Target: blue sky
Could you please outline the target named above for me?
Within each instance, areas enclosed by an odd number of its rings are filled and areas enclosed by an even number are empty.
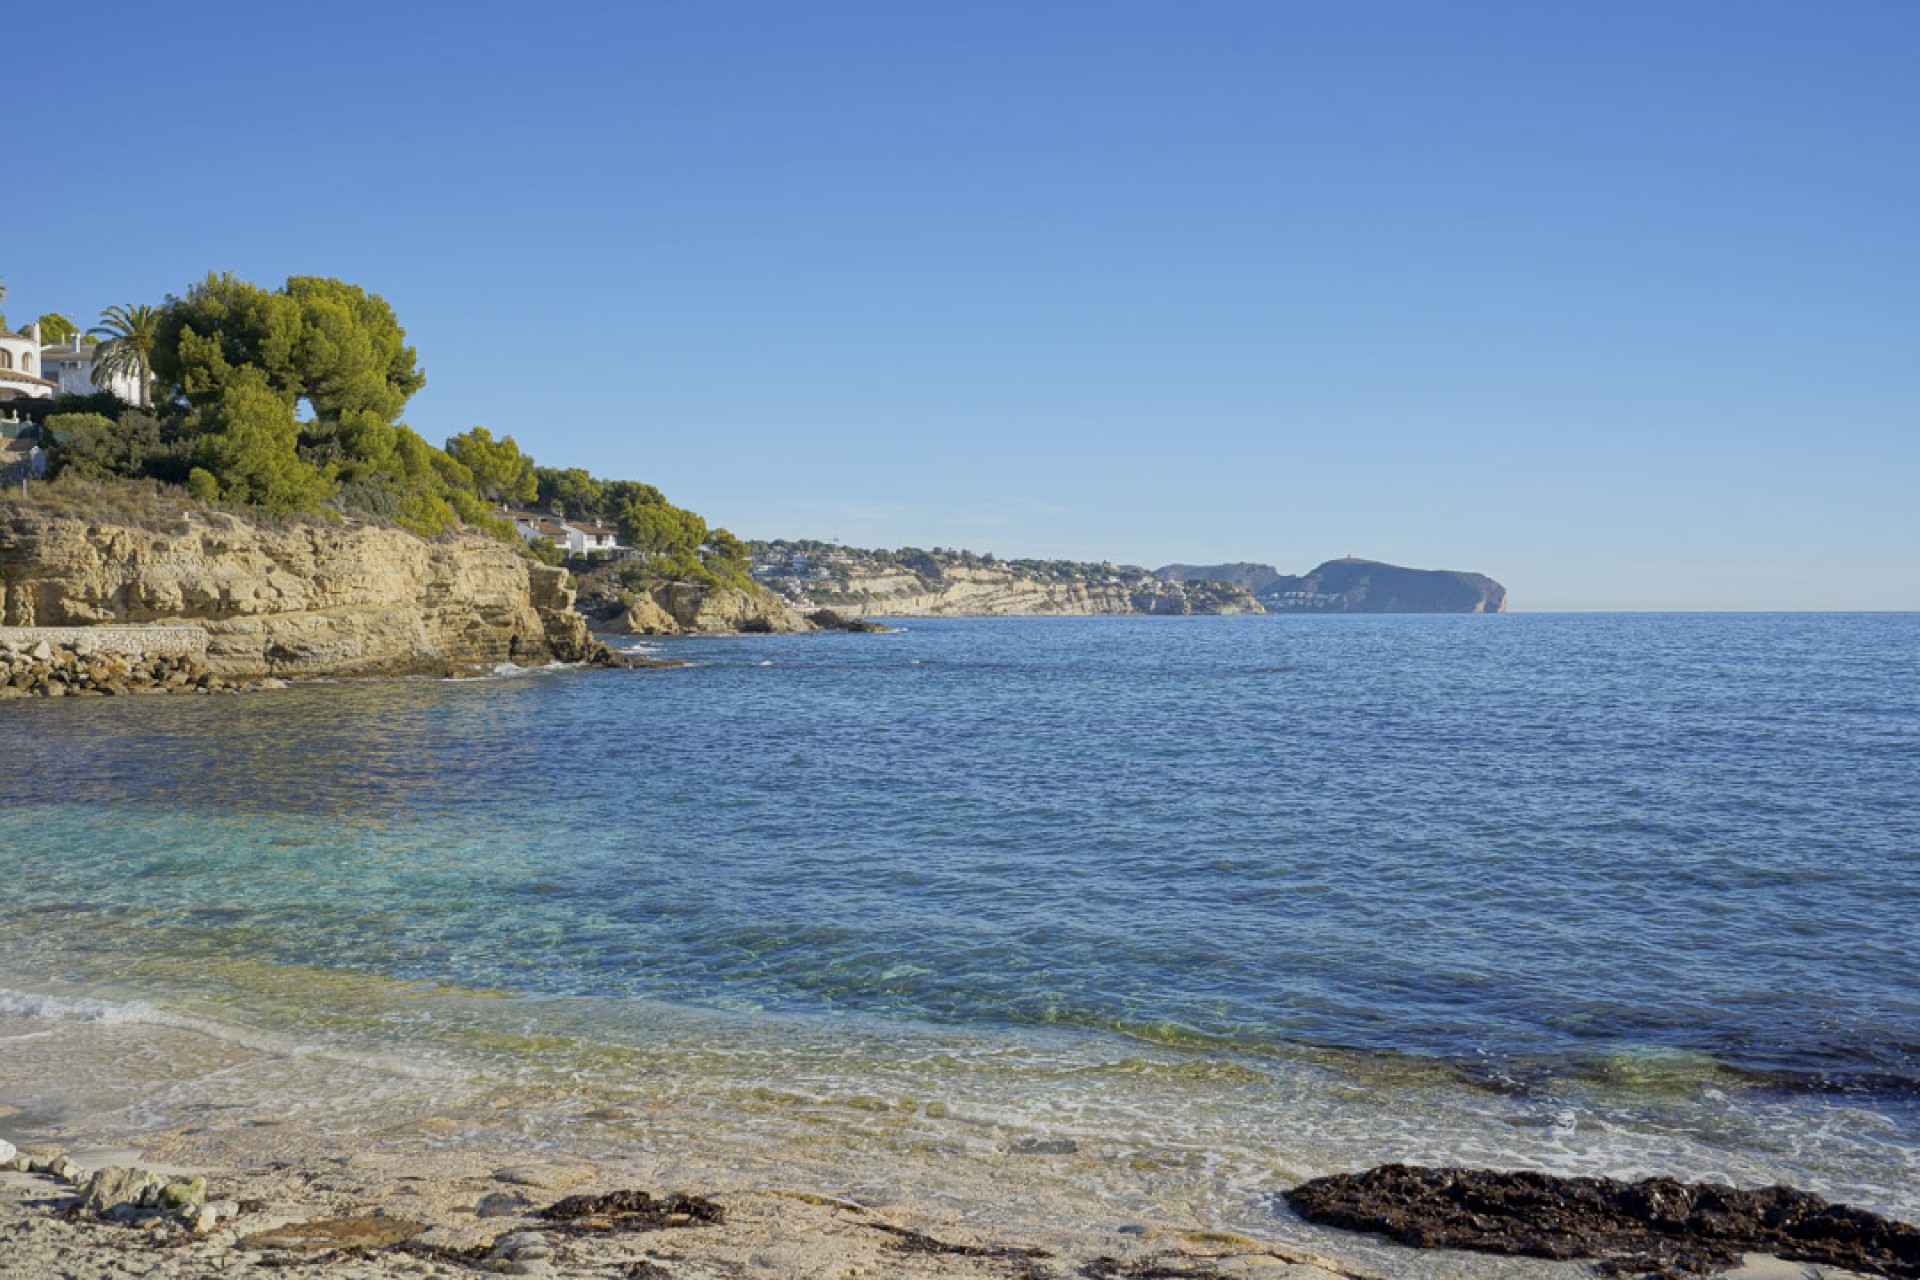
[[[42,175],[7,199],[0,264],[11,319],[160,299],[218,268],[272,285],[293,274],[336,275],[386,296],[419,349],[429,379],[406,418],[433,441],[478,423],[512,435],[543,463],[647,480],[735,532],[1156,564],[1251,559],[1298,571],[1342,553],[1496,575],[1523,609],[1920,608],[1920,4],[1874,3],[1261,0],[1257,3],[988,2],[258,5],[89,6],[84,40],[55,39],[7,62],[14,125],[41,129]]]

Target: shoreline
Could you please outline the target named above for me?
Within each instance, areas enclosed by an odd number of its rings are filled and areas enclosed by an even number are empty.
[[[1567,1280],[1596,1274],[1591,1263],[1411,1249],[1371,1236],[1312,1226],[1276,1203],[1264,1219],[1234,1218],[1200,1194],[1200,1169],[1175,1167],[1138,1174],[1066,1139],[992,1142],[971,1150],[932,1140],[863,1139],[845,1121],[778,1103],[778,1118],[740,1111],[744,1096],[683,1065],[693,1097],[663,1101],[650,1077],[609,1105],[609,1090],[457,1075],[440,1063],[381,1058],[173,1016],[117,1021],[95,1009],[93,1022],[29,1013],[0,1029],[0,1137],[45,1161],[55,1146],[91,1171],[110,1165],[207,1176],[206,1199],[248,1208],[206,1235],[74,1218],[61,1210],[76,1188],[42,1175],[0,1174],[0,1280],[121,1274],[103,1262],[162,1280],[300,1269],[307,1274],[360,1278],[491,1273],[607,1277],[1010,1277],[1016,1280],[1263,1277],[1267,1280]],[[564,1196],[616,1192],[699,1196],[722,1207],[726,1221],[668,1228],[577,1231],[536,1216]],[[402,1241],[322,1252],[247,1246],[242,1241],[295,1223],[385,1219],[345,1230],[387,1232],[395,1219],[420,1225]],[[1848,1276],[1846,1271],[1765,1262],[1731,1274],[1761,1280]],[[1162,1182],[1171,1193],[1146,1199],[1094,1194],[1087,1178]]]
[[[0,1158],[0,1279],[136,1274],[159,1280],[277,1274],[286,1269],[349,1280],[482,1274],[700,1280],[748,1276],[830,1278],[911,1276],[933,1280],[1158,1280],[1388,1280],[1392,1277],[1533,1277],[1554,1280],[1604,1274],[1593,1259],[1547,1260],[1395,1247],[1361,1235],[1324,1250],[1186,1223],[1126,1223],[1117,1228],[1057,1221],[1028,1234],[981,1229],[963,1205],[873,1205],[807,1188],[742,1177],[682,1181],[658,1163],[523,1146],[440,1150],[366,1136],[253,1138],[232,1145],[237,1129],[198,1153],[220,1151],[230,1163],[171,1159],[196,1153],[178,1137],[149,1146],[61,1148],[28,1143],[11,1162]],[[126,1170],[148,1171],[195,1194],[183,1214],[121,1205],[81,1209]],[[1870,1280],[1869,1274],[1750,1252],[1732,1269],[1693,1273],[1737,1280]]]

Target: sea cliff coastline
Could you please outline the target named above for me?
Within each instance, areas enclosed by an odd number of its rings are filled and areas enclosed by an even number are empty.
[[[947,549],[862,550],[809,541],[752,543],[754,578],[798,608],[852,607],[891,617],[1155,616],[1376,613],[1499,613],[1507,608],[1506,588],[1484,574],[1407,568],[1352,557],[1326,562],[1304,575],[1286,575],[1266,564],[1170,565],[1154,570],[1107,561],[1011,560]]]
[[[266,524],[221,511],[181,505],[144,524],[15,508],[0,513],[0,624],[7,628],[193,628],[206,637],[197,659],[206,674],[228,681],[371,676],[452,675],[500,663],[591,662],[604,652],[573,605],[574,593],[566,570],[534,562],[499,540],[472,533],[429,538],[363,521]],[[28,630],[18,639],[40,644]]]

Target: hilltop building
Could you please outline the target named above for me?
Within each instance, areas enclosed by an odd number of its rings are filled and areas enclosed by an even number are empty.
[[[24,400],[48,400],[61,395],[90,395],[109,390],[130,404],[138,404],[141,397],[137,377],[124,374],[112,375],[97,385],[94,380],[94,362],[98,346],[77,338],[72,345],[45,345],[37,322],[19,333],[0,330],[0,421],[16,423],[26,416],[18,402]]]
[[[26,334],[0,330],[0,401],[22,398],[50,398],[58,392],[59,383],[42,376],[42,347],[37,325],[29,325]]]

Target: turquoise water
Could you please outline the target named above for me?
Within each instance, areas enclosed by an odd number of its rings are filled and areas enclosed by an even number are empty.
[[[242,1027],[484,1067],[503,1027],[547,1035],[539,1070],[618,1089],[623,1070],[664,1078],[701,1055],[792,1054],[791,1070],[1019,1109],[1022,1089],[1095,1143],[1102,1123],[1060,1100],[1061,1074],[1147,1063],[1172,1142],[1234,1132],[1243,1160],[1312,1168],[1278,1132],[1284,1121],[1342,1159],[1478,1156],[1531,1165],[1789,1178],[1914,1217],[1920,1199],[1920,615],[1678,615],[913,621],[903,633],[673,642],[689,669],[626,673],[550,671],[486,681],[320,686],[242,698],[0,704],[0,963],[16,1016],[72,1016],[48,991],[194,1011]],[[954,1064],[972,1051],[1037,1055],[1032,1073],[989,1080]],[[418,992],[488,993],[434,1015],[345,978]],[[1122,1095],[1078,1075],[1081,1102]]]

